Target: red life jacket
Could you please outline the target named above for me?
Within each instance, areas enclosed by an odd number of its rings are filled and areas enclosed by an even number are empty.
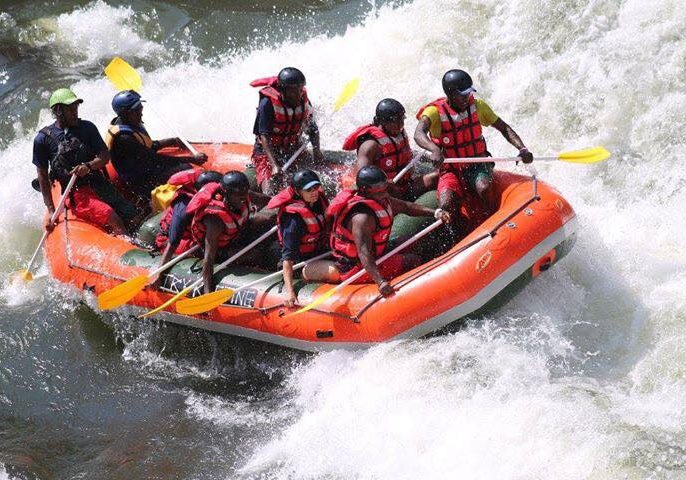
[[[169,231],[171,224],[175,202],[180,196],[185,196],[192,198],[197,192],[195,189],[195,182],[203,170],[199,169],[189,169],[173,174],[168,180],[168,184],[181,186],[176,191],[170,203],[170,206],[166,208],[160,220],[160,230],[155,240],[156,245],[161,250],[165,248],[168,242]],[[175,255],[179,255],[192,247],[194,243],[192,237],[189,227],[182,233],[182,237],[178,246],[174,251]]]
[[[221,248],[228,246],[233,239],[236,238],[242,227],[247,223],[250,212],[250,203],[249,199],[241,208],[240,212],[236,213],[226,207],[224,203],[220,184],[212,182],[205,185],[198,192],[191,200],[187,208],[186,212],[193,215],[193,219],[191,225],[191,232],[193,240],[202,246],[204,246],[206,230],[203,220],[206,216],[217,216],[224,223],[224,228],[218,238],[218,247]]]
[[[265,97],[269,98],[274,108],[274,120],[271,140],[272,146],[283,151],[288,151],[295,150],[300,144],[300,138],[306,123],[312,115],[312,106],[309,100],[305,88],[299,105],[295,108],[291,108],[285,104],[282,93],[277,89],[278,81],[277,77],[268,77],[255,80],[249,84],[254,87],[264,87],[259,92],[260,98]]]
[[[176,191],[171,201],[172,205],[176,199],[181,195],[185,195],[189,197],[193,196],[198,192],[195,188],[195,183],[199,177],[203,173],[203,169],[193,169],[184,170],[173,174],[167,181],[168,184],[180,186]]]
[[[359,258],[352,231],[345,227],[345,222],[350,211],[355,207],[362,204],[368,207],[374,214],[376,218],[377,228],[372,235],[374,246],[374,252],[377,257],[381,256],[385,251],[393,222],[393,213],[389,202],[380,203],[374,200],[359,195],[355,190],[344,189],[333,199],[327,211],[327,216],[333,216],[333,225],[330,243],[334,258],[345,263],[359,264]]]
[[[445,96],[422,107],[417,114],[417,119],[420,119],[425,108],[432,106],[437,107],[441,122],[441,138],[431,138],[434,143],[440,146],[446,158],[455,158],[478,157],[487,155],[487,146],[482,134],[482,130],[477,111],[474,96],[470,93],[468,109],[464,112],[456,112],[449,104]],[[460,170],[466,168],[468,164],[445,164],[442,168],[446,170]]]
[[[406,166],[412,159],[412,153],[408,139],[404,128],[399,135],[395,137],[389,136],[381,127],[371,124],[369,125],[361,126],[346,138],[343,145],[343,150],[357,150],[361,144],[360,139],[366,135],[371,135],[381,148],[381,152],[378,158],[375,162],[375,165],[385,172],[390,181],[392,180],[402,168]]]
[[[271,199],[266,208],[271,209],[278,208],[277,221],[279,228],[277,231],[280,244],[283,246],[283,241],[281,228],[281,221],[283,213],[295,214],[299,215],[305,223],[306,230],[300,239],[299,252],[304,258],[320,249],[326,228],[325,212],[328,207],[328,202],[323,193],[320,193],[318,200],[320,214],[315,213],[308,204],[298,197],[294,188],[289,186]]]

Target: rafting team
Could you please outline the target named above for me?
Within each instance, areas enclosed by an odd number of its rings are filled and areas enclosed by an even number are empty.
[[[428,103],[417,112],[416,144],[427,151],[435,169],[423,175],[412,171],[394,183],[395,176],[414,159],[409,139],[404,129],[405,109],[399,101],[387,97],[378,103],[372,123],[359,127],[344,140],[343,149],[357,152],[356,189],[344,189],[330,201],[326,198],[320,178],[312,169],[298,168],[285,186],[284,163],[303,146],[303,133],[312,144],[312,153],[297,156],[297,163],[324,166],[319,143],[319,132],[305,87],[306,79],[300,70],[287,66],[277,76],[255,80],[251,85],[260,88],[254,131],[256,139],[251,159],[256,171],[258,191],[251,190],[248,177],[241,171],[219,172],[193,168],[208,161],[202,152],[185,157],[161,155],[159,149],[184,146],[178,138],[152,141],[142,121],[143,99],[134,90],[119,91],[111,101],[116,117],[110,122],[104,142],[95,125],[78,117],[78,107],[83,101],[67,88],[56,90],[48,101],[56,122],[41,129],[34,139],[33,162],[37,169],[39,187],[47,210],[45,228],[50,232],[54,227],[49,218],[55,211],[50,184],[58,180],[64,190],[72,175],[78,178],[66,201],[74,215],[118,235],[130,233],[151,213],[150,192],[157,186],[170,183],[178,188],[161,218],[157,246],[164,254],[161,264],[199,244],[204,252],[203,275],[206,294],[214,289],[212,273],[216,261],[236,251],[236,247],[273,224],[276,215],[288,306],[293,306],[297,300],[293,284],[293,264],[319,255],[330,245],[334,260],[318,260],[306,265],[301,274],[305,280],[339,283],[364,268],[368,272],[355,283],[375,282],[383,296],[392,295],[393,289],[386,280],[422,263],[416,254],[399,253],[377,266],[374,261],[386,251],[394,216],[401,212],[411,216],[432,216],[450,225],[458,240],[496,210],[491,186],[494,163],[450,164],[445,158],[490,157],[481,127],[493,126],[518,150],[523,163],[533,162],[533,157],[515,131],[482,100],[474,97],[473,81],[467,72],[457,69],[446,72],[441,82],[446,96]],[[430,190],[437,190],[439,208],[434,210],[411,201]],[[110,160],[127,192],[126,199],[111,183],[104,168]]]

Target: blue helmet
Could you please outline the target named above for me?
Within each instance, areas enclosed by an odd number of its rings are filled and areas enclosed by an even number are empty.
[[[143,101],[140,95],[133,90],[124,90],[115,95],[112,101],[112,107],[116,114],[120,115],[127,112],[135,110],[141,106]]]

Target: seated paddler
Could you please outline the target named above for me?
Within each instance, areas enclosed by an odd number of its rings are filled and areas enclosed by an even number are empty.
[[[212,182],[221,183],[222,174],[215,171],[206,171],[199,169],[189,169],[174,174],[169,178],[168,183],[179,187],[175,192],[170,204],[164,211],[160,221],[160,230],[155,240],[156,246],[163,254],[160,264],[165,264],[175,255],[180,255],[195,245],[191,232],[191,225],[192,215],[187,213],[187,208],[193,196],[205,185]]]
[[[277,217],[278,237],[281,248],[281,261],[282,265],[285,291],[288,297],[285,303],[286,307],[292,307],[297,301],[297,296],[293,287],[294,277],[293,265],[304,260],[311,258],[324,251],[328,245],[328,231],[325,215],[328,203],[319,178],[313,170],[304,169],[296,172],[293,176],[289,186],[274,197],[267,205],[267,209],[278,209]]]
[[[401,213],[411,216],[435,217],[446,223],[450,220],[449,214],[441,209],[434,210],[424,206],[395,198],[389,194],[389,183],[385,173],[376,166],[364,166],[358,172],[356,178],[357,190],[344,189],[332,200],[327,210],[327,216],[332,217],[332,231],[330,235],[330,245],[335,261],[320,260],[306,266],[302,275],[306,280],[338,283],[347,279],[362,269],[367,272],[354,283],[365,283],[374,282],[382,295],[388,296],[395,292],[387,280],[419,265],[421,260],[416,254],[401,252],[392,256],[377,266],[375,261],[387,251],[389,238],[395,215]]]
[[[192,215],[191,232],[193,242],[199,244],[203,250],[203,265],[204,293],[211,293],[214,289],[213,272],[216,260],[229,257],[232,250],[236,250],[240,243],[247,243],[246,232],[251,234],[259,227],[269,222],[273,222],[273,216],[266,215],[262,216],[252,214],[269,203],[270,197],[256,192],[251,192],[249,180],[243,172],[229,171],[222,178],[220,183],[211,182],[202,187],[189,203],[186,210],[187,214]],[[241,259],[241,263],[249,263],[252,259],[247,255]]]
[[[116,94],[112,101],[112,107],[117,116],[112,120],[107,132],[106,141],[114,167],[122,183],[135,199],[138,207],[148,213],[150,208],[150,192],[157,186],[166,183],[172,174],[191,168],[189,163],[201,165],[208,159],[204,153],[179,157],[160,154],[159,150],[166,147],[182,147],[183,143],[177,138],[169,138],[153,141],[143,123],[143,100],[139,94],[133,90],[125,90]]]
[[[394,197],[412,201],[426,191],[435,189],[438,181],[438,172],[436,171],[421,175],[415,174],[414,167],[410,167],[396,183],[392,183],[394,178],[412,161],[413,157],[408,136],[404,128],[405,114],[405,109],[399,101],[391,98],[387,98],[380,101],[376,107],[373,123],[360,126],[345,139],[342,150],[354,150],[357,154],[356,166],[358,170],[363,167],[373,165],[384,171],[389,179],[389,191]]]
[[[272,195],[278,191],[283,184],[284,178],[282,169],[284,165],[302,146],[303,134],[307,134],[312,145],[312,156],[315,164],[321,164],[323,158],[319,144],[319,131],[313,116],[313,108],[307,94],[305,76],[299,69],[291,67],[282,68],[277,77],[270,77],[254,80],[250,85],[254,87],[262,87],[259,91],[259,102],[253,132],[256,138],[251,159],[256,169],[258,185],[264,193]],[[290,171],[294,171],[299,167],[300,159],[305,157],[303,151]]]

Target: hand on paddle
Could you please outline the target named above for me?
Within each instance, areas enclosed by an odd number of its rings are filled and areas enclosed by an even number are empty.
[[[202,165],[206,162],[208,158],[206,154],[201,152],[200,152],[196,154],[195,154],[190,161],[196,165]]]
[[[522,159],[523,163],[528,164],[532,163],[534,158],[532,153],[525,147],[524,147],[520,149],[519,154],[518,156]]]
[[[378,285],[379,291],[383,297],[388,297],[394,294],[395,292],[393,288],[388,281],[384,280],[382,280]]]
[[[57,219],[54,223],[52,220],[52,217],[54,213],[54,207],[53,210],[46,210],[43,223],[45,231],[49,233],[53,231],[55,227],[58,222]]]

